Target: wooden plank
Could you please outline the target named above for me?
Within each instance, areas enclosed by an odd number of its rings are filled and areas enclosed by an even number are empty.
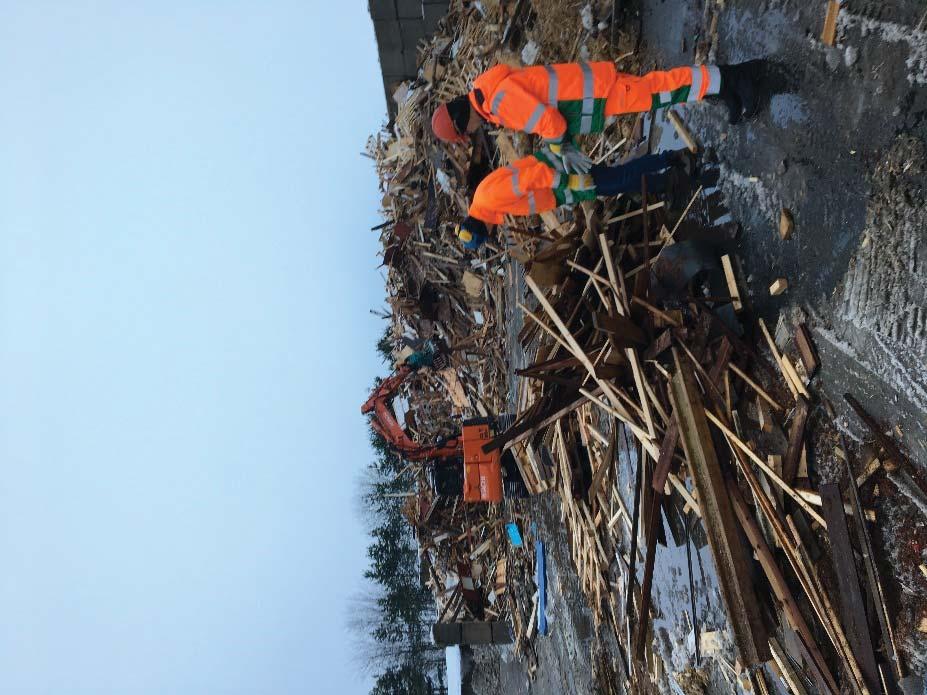
[[[666,481],[671,469],[673,461],[673,457],[678,443],[678,426],[674,415],[671,415],[669,423],[665,432],[664,437],[660,446],[659,455],[656,461],[652,483],[653,487],[656,491],[663,491]]]
[[[789,623],[796,632],[812,658],[813,665],[834,694],[840,692],[823,656],[818,647],[814,635],[806,622],[774,555],[764,538],[735,481],[728,480],[728,489],[734,510],[777,599],[781,605]],[[761,490],[758,495],[764,495]]]
[[[837,22],[841,4],[839,0],[829,0],[827,7],[824,23],[821,36],[821,40],[823,44],[829,47],[834,47],[836,40]]]
[[[699,149],[697,143],[680,117],[672,108],[666,110],[667,117],[682,140],[683,140],[690,152],[697,153]]]
[[[856,658],[866,684],[872,692],[880,692],[880,681],[877,663],[865,612],[865,599],[862,595],[842,499],[839,487],[834,482],[820,485],[823,513],[827,522],[827,531],[831,545],[833,562],[839,589],[841,616],[850,646]]]
[[[789,432],[789,441],[787,451],[782,468],[782,478],[789,486],[794,485],[798,470],[799,462],[804,446],[804,437],[809,411],[808,401],[799,395],[798,403]]]
[[[644,211],[642,208],[634,211],[616,216],[608,219],[604,224],[608,225],[641,215]],[[660,202],[647,205],[647,211],[650,212],[664,207],[665,203],[664,201],[660,201]]]
[[[755,594],[728,493],[714,447],[705,412],[692,372],[680,358],[678,353],[674,353],[677,372],[672,381],[671,395],[685,453],[699,497],[703,521],[717,571],[722,595],[732,626],[741,660],[750,665],[758,665],[770,658],[766,630],[760,615],[758,598]]]
[[[670,315],[653,305],[637,296],[632,297],[632,302],[646,309],[661,319],[667,324],[674,327],[680,327],[680,322]]]
[[[763,319],[759,319],[758,322],[776,364],[785,381],[787,386],[794,397],[796,397],[798,392],[788,375],[784,371],[782,365],[782,357],[774,341],[769,332]]]
[[[792,695],[808,695],[801,678],[790,662],[788,657],[782,647],[774,636],[770,636],[769,641],[769,646],[783,679],[788,687]]]
[[[805,324],[800,324],[796,329],[795,338],[796,344],[799,350],[802,363],[809,378],[813,377],[819,366],[821,366],[816,347],[811,337],[809,330]]]
[[[811,396],[798,374],[793,364],[792,364],[787,356],[782,356],[781,365],[783,373],[786,377],[795,387],[795,391],[803,396],[810,401]]]
[[[647,539],[644,572],[641,587],[641,602],[637,625],[635,629],[635,640],[632,653],[637,660],[642,660],[644,655],[644,648],[648,641],[646,638],[650,624],[651,591],[655,562],[655,557],[657,541],[657,528],[661,520],[660,511],[662,507],[662,491],[647,490],[643,493],[652,492],[646,529]]]
[[[724,272],[732,305],[735,311],[738,312],[742,310],[743,306],[741,301],[738,287],[731,260],[729,255],[726,254],[721,257],[722,265]]]
[[[781,412],[784,408],[777,402],[761,387],[757,384],[742,370],[734,363],[730,363],[728,366],[731,370],[753,389],[757,394],[759,396],[777,410]]]
[[[895,643],[892,620],[887,607],[867,528],[865,523],[857,486],[853,477],[852,464],[848,455],[844,462],[846,468],[851,501],[854,509],[853,517],[867,574],[867,579],[882,633],[883,641],[883,648],[899,680],[906,676]],[[849,451],[841,433],[840,436],[844,451]],[[845,393],[845,398],[853,399],[850,395]]]
[[[682,480],[675,474],[671,472],[667,477],[668,482],[676,489],[685,502],[687,509],[691,509],[697,516],[701,517],[702,513],[697,502],[688,490]]]

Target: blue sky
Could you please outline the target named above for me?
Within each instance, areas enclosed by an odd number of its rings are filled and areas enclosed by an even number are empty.
[[[370,161],[359,156],[367,136],[383,122],[385,110],[373,33],[365,2],[100,2],[0,1],[0,616],[0,693],[29,694],[301,693],[366,692],[349,659],[343,606],[363,572],[366,538],[355,516],[354,479],[370,456],[359,407],[375,374],[383,372],[372,347],[383,323],[367,311],[382,304],[383,289],[376,268],[377,185]]]

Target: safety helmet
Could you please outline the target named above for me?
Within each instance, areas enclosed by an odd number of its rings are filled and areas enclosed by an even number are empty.
[[[434,112],[431,123],[433,133],[439,139],[445,142],[456,143],[467,141],[467,136],[463,128],[458,127],[460,119],[459,116],[456,124],[447,103],[440,105]]]

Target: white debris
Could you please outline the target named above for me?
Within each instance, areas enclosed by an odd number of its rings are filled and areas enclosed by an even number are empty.
[[[854,65],[857,61],[859,56],[859,52],[857,48],[853,46],[848,46],[845,48],[844,59],[845,63],[848,67]]]
[[[453,195],[454,187],[446,173],[442,169],[436,168],[435,172],[435,176],[442,191],[449,195]]]
[[[538,45],[532,40],[530,40],[524,47],[521,53],[521,60],[526,65],[533,65],[537,59],[540,49]]]
[[[581,10],[581,21],[584,28],[588,31],[592,31],[595,25],[593,17],[593,11],[591,3],[587,3]]]

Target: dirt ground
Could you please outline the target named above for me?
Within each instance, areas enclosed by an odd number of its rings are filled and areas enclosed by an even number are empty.
[[[721,165],[721,186],[727,206],[743,230],[732,250],[747,288],[749,305],[768,320],[801,318],[811,327],[824,366],[817,386],[835,406],[839,427],[856,443],[870,439],[865,429],[846,407],[841,394],[851,391],[875,417],[895,429],[918,466],[927,471],[927,33],[924,29],[925,0],[895,0],[883,3],[844,2],[836,48],[825,47],[819,41],[825,2],[728,0],[718,19],[718,43],[710,59],[721,64],[762,57],[772,61],[768,84],[774,89],[757,118],[731,127],[720,105],[699,104],[680,112],[700,142]],[[597,693],[593,664],[596,649],[609,648],[596,635],[558,531],[559,514],[551,501],[538,501],[537,519],[550,549],[551,637],[538,642],[539,672],[531,682],[512,655],[503,651],[500,662],[487,655],[476,660],[483,679],[475,692],[536,693]],[[922,674],[927,668],[927,649],[915,626],[927,608],[927,581],[915,568],[927,558],[925,515],[886,481],[880,500],[867,499],[877,507],[880,520],[873,539],[890,567],[904,567],[890,589],[911,670]],[[644,52],[653,67],[692,64],[697,36],[707,33],[702,3],[685,0],[640,0]],[[672,615],[672,606],[688,606],[688,587],[680,591],[680,564],[686,562],[685,547],[661,550],[656,565],[666,570],[655,583],[655,603],[665,611],[654,627],[674,670],[685,668],[689,659],[682,616]],[[696,555],[706,566],[700,591],[706,625],[717,623],[720,600],[713,587],[710,554],[705,549]],[[787,207],[795,217],[795,231],[788,242],[778,238],[780,208]],[[767,287],[778,277],[788,278],[788,292],[771,298]],[[707,691],[731,692],[730,685],[718,680]]]

